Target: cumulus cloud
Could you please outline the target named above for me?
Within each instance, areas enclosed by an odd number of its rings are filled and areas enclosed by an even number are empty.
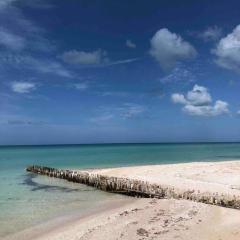
[[[175,93],[173,95],[172,93],[171,99],[172,97],[172,101],[175,103],[186,104],[189,102],[185,99],[185,96],[183,94]]]
[[[127,41],[126,39],[126,46],[130,48],[136,48],[136,44],[132,42],[132,41],[128,39]]]
[[[211,103],[212,101],[210,94],[208,93],[208,89],[202,86],[196,85],[193,88],[193,90],[188,92],[186,97],[189,102],[193,105],[198,106],[203,105],[207,105]]]
[[[177,93],[172,94],[171,98],[174,103],[178,103],[184,105],[182,109],[183,109],[183,111],[190,115],[201,116],[216,116],[224,114],[229,113],[228,104],[228,103],[224,101],[218,100],[213,104],[212,103],[212,98],[208,91],[208,89],[202,86],[196,85],[194,85],[193,89],[190,91],[185,95]]]
[[[175,65],[177,61],[179,61],[189,59],[195,57],[197,53],[194,47],[189,43],[183,40],[182,37],[176,34],[171,32],[168,29],[164,28],[156,32],[155,34],[150,41],[151,47],[149,52],[151,56],[157,60],[162,68],[162,69],[167,70],[172,69]]]
[[[73,50],[67,51],[62,54],[61,59],[65,62],[71,64],[78,64],[89,65],[93,64],[93,65],[102,63],[107,61],[106,52],[100,49],[92,52],[81,51]]]
[[[240,25],[238,25],[233,31],[233,32],[229,34],[225,37],[220,40],[215,49],[212,50],[212,53],[217,57],[216,62],[218,65],[224,68],[234,70],[239,72],[240,70]]]
[[[16,92],[17,93],[28,93],[36,89],[36,85],[35,83],[27,82],[12,82],[11,87],[12,91]]]
[[[186,105],[183,110],[190,114],[190,115],[203,116],[216,116],[224,114],[229,113],[228,107],[228,103],[220,100],[217,100],[215,104],[212,106],[202,106]]]

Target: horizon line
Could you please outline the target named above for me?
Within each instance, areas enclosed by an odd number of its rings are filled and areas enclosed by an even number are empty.
[[[240,143],[240,141],[185,141],[183,142],[118,142],[100,143],[63,143],[45,144],[15,144],[11,145],[7,144],[0,144],[0,147],[31,147],[50,146],[70,146],[89,145],[125,145],[127,144],[132,145],[157,144],[229,144]]]

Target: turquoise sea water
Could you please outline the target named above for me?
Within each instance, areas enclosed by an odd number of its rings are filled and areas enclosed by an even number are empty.
[[[120,144],[98,145],[73,145],[39,146],[0,147],[0,238],[65,214],[78,212],[80,214],[94,207],[98,208],[102,203],[112,199],[123,198],[122,196],[102,192],[80,184],[72,183],[63,180],[48,178],[44,176],[38,176],[25,172],[25,166],[32,164],[36,164],[62,168],[93,168],[152,164],[171,163],[201,161],[219,161],[240,159],[240,143],[202,143],[200,144]]]

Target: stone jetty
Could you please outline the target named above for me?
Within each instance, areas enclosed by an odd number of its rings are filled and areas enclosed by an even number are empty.
[[[185,199],[203,203],[238,209],[240,209],[240,197],[232,194],[220,194],[217,192],[202,192],[198,190],[194,189],[185,190],[170,186],[154,183],[149,182],[136,179],[119,177],[109,176],[102,174],[95,173],[94,171],[83,171],[65,170],[34,165],[26,167],[26,171],[34,173],[67,180],[73,182],[84,184],[94,187],[107,192],[126,194],[131,196],[153,198],[164,198]]]

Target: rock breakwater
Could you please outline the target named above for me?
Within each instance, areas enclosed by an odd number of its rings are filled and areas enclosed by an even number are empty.
[[[155,184],[144,181],[128,178],[123,178],[111,176],[106,176],[101,174],[97,174],[90,171],[83,171],[65,170],[40,166],[32,165],[34,166],[29,166],[25,169],[29,172],[67,180],[73,182],[84,184],[97,188],[101,190],[109,192],[126,194],[131,196],[144,197],[164,198],[185,199],[203,203],[238,209],[240,209],[240,196],[238,196],[227,194],[223,194],[204,192],[197,191],[193,189],[184,190],[175,188],[174,186],[168,186],[159,184]]]

